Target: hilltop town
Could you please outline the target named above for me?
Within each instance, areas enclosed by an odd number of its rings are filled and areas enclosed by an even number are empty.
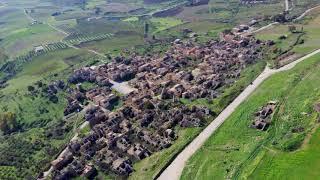
[[[65,115],[82,110],[84,99],[91,102],[85,110],[85,117],[92,129],[88,135],[70,143],[64,156],[52,162],[54,179],[62,179],[80,176],[95,176],[98,169],[121,176],[127,176],[134,171],[132,163],[141,160],[162,149],[170,147],[177,137],[177,126],[183,128],[204,126],[209,118],[215,113],[206,107],[186,106],[179,102],[180,98],[192,100],[201,98],[212,99],[219,97],[222,89],[237,80],[245,67],[258,62],[263,56],[263,48],[268,46],[269,42],[263,42],[252,37],[237,35],[230,32],[221,34],[221,39],[209,41],[205,44],[199,44],[191,39],[185,40],[178,39],[173,42],[171,48],[163,55],[159,54],[143,56],[133,54],[128,57],[115,57],[111,63],[78,69],[69,77],[69,82],[77,85],[77,89],[73,89]],[[131,92],[120,97],[112,90],[113,82],[126,83],[127,88],[131,88]],[[100,85],[88,91],[81,90],[81,85],[84,81]],[[119,100],[123,102],[122,107],[116,110],[112,109]]]
[[[56,180],[79,179],[153,179],[161,180],[196,179],[258,179],[287,178],[313,179],[320,175],[316,170],[317,162],[319,131],[319,57],[320,21],[318,0],[234,0],[230,1],[212,0],[34,0],[0,0],[0,179],[52,179]]]

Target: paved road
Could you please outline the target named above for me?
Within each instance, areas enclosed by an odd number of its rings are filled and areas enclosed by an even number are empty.
[[[49,23],[46,23],[46,24],[55,30],[64,34],[68,36],[69,34],[69,33],[61,29],[54,26]],[[105,55],[94,50],[89,49],[85,48],[82,48],[92,53],[103,57],[106,58],[106,57]],[[71,44],[64,42],[66,41],[61,40],[61,42],[65,43],[67,45],[72,48],[76,49],[80,49],[80,48]]]
[[[246,88],[231,104],[221,112],[217,118],[211,123],[191,142],[175,159],[165,170],[160,176],[157,180],[176,180],[180,179],[183,169],[187,161],[203,144],[220,126],[235,110],[241,103],[245,101],[250,94],[263,82],[272,75],[279,72],[286,71],[292,69],[295,65],[304,60],[320,52],[320,48],[312,53],[309,54],[283,67],[279,69],[274,70],[267,67],[265,69],[256,79],[253,83]]]
[[[285,0],[285,11],[289,11],[290,7],[289,6],[289,0]]]

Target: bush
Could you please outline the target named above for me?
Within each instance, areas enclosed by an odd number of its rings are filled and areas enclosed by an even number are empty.
[[[290,139],[284,143],[283,142],[282,149],[285,151],[294,151],[300,148],[305,138],[305,133],[301,134],[300,134],[295,137]]]
[[[18,128],[18,124],[16,119],[16,115],[15,114],[10,112],[8,112],[0,114],[0,129],[4,134],[8,134],[13,132],[17,130]]]

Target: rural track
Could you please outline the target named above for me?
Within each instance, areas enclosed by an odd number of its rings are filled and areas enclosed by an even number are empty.
[[[34,22],[37,21],[26,12],[26,9],[22,9],[25,15],[31,22]]]
[[[174,160],[162,173],[157,179],[160,180],[179,180],[183,170],[187,161],[204,143],[228,118],[236,109],[239,105],[247,99],[266,79],[275,74],[281,72],[289,70],[296,66],[299,63],[319,53],[320,53],[320,49],[315,51],[281,68],[277,69],[271,69],[267,66],[263,72],[254,80],[252,84],[247,87],[239,96],[220,113],[218,117],[214,120],[194,139]]]
[[[250,31],[249,30],[248,34],[252,34],[257,33],[264,30],[274,26],[275,25],[281,24],[278,22],[274,22],[272,23],[271,23],[256,30]],[[320,8],[320,5],[316,6],[307,10],[298,17],[293,20],[293,21],[297,21],[302,19],[303,18],[309,13],[313,10],[319,8]],[[289,8],[289,3],[287,7],[286,5],[286,9],[287,11],[291,10]],[[288,0],[286,0],[287,3]]]
[[[320,8],[320,5],[316,6],[312,8],[309,9],[302,14],[293,21],[295,21],[300,20],[313,10],[319,8]]]

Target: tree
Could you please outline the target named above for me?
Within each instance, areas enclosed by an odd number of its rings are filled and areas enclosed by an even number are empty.
[[[221,32],[225,35],[230,34],[232,34],[232,29],[226,29]]]
[[[15,131],[18,127],[18,124],[16,119],[16,115],[14,113],[10,112],[6,112],[1,114],[0,115],[0,132],[1,130],[4,134],[8,134]]]
[[[29,92],[32,92],[36,89],[32,86],[28,86],[27,88]]]
[[[275,22],[283,23],[287,21],[285,14],[278,14],[274,16],[273,19]]]
[[[102,12],[101,8],[100,7],[96,7],[95,10],[95,14],[98,15]]]

